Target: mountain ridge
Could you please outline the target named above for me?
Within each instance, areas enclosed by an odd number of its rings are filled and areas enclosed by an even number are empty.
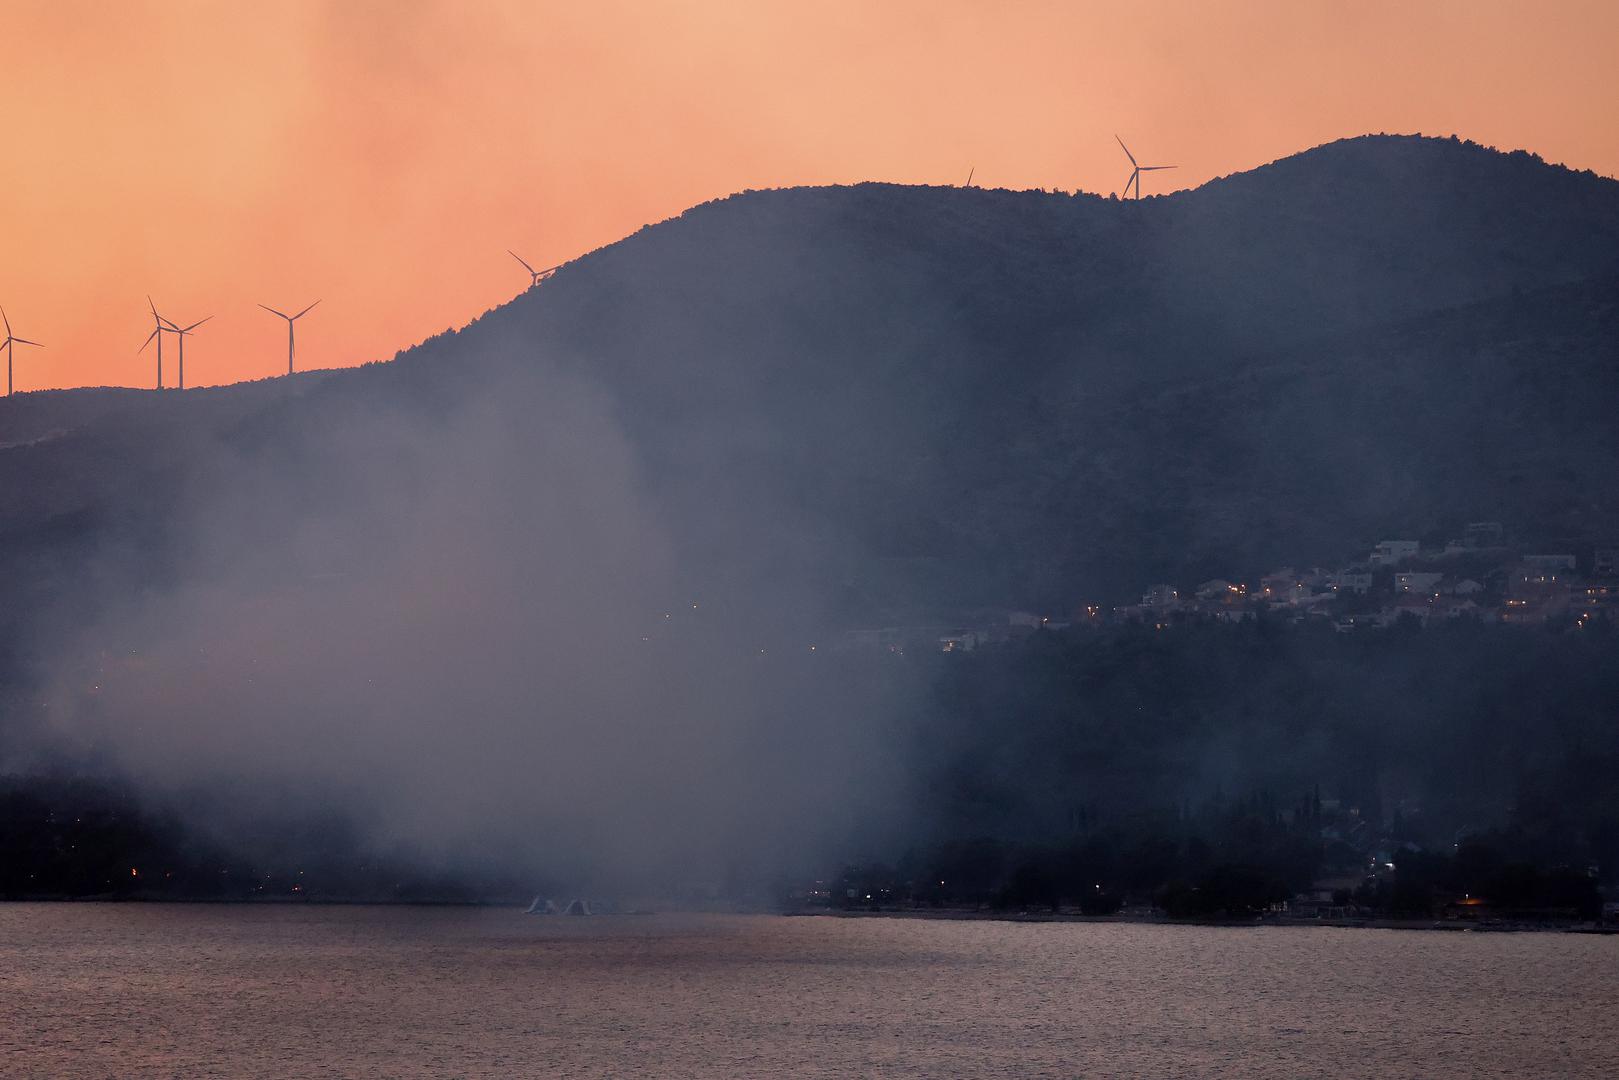
[[[1146,581],[1256,572],[1273,560],[1344,559],[1386,530],[1427,534],[1471,518],[1502,518],[1521,532],[1614,532],[1619,448],[1602,419],[1619,405],[1613,284],[1619,273],[1619,182],[1448,139],[1378,136],[1342,140],[1182,192],[1127,203],[1095,195],[869,184],[742,193],[699,205],[567,264],[547,283],[383,364],[227,394],[204,391],[164,410],[202,447],[252,428],[251,447],[301,440],[379,404],[428,418],[507,371],[538,371],[588,383],[604,396],[642,463],[680,546],[768,577],[782,551],[858,608],[941,601],[1064,604],[1126,597]],[[52,512],[0,522],[5,536],[90,507],[138,519],[146,512],[99,482],[74,495],[74,446],[107,443],[92,459],[157,458],[105,416],[69,440],[0,452],[0,484],[29,484],[23,460],[50,462]],[[746,550],[704,520],[776,519],[764,551]],[[1496,424],[1524,444],[1523,460],[1552,478],[1529,491],[1488,434]],[[1579,384],[1560,386],[1547,357]]]

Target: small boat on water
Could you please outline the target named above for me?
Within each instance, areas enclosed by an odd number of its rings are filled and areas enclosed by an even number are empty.
[[[537,895],[526,910],[524,914],[539,915],[548,915],[557,914],[558,910],[555,904],[551,899]]]

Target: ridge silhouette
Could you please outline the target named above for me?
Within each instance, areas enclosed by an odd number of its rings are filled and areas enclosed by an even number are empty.
[[[223,442],[279,454],[355,411],[385,406],[426,422],[505,370],[539,370],[587,381],[612,402],[682,542],[764,576],[785,551],[803,554],[818,576],[843,583],[851,611],[898,603],[1058,604],[1129,596],[1145,582],[1258,572],[1275,563],[1345,561],[1384,534],[1439,535],[1459,521],[1490,519],[1547,538],[1619,533],[1619,444],[1610,421],[1618,401],[1619,182],[1450,139],[1371,135],[1330,144],[1187,191],[1123,204],[1100,196],[877,184],[742,193],[702,205],[598,250],[467,326],[402,352],[395,364],[219,389],[172,408],[136,395],[84,395],[94,419],[75,420],[75,394],[19,395],[0,409],[0,485],[19,494],[0,513],[5,555],[23,559],[57,521],[142,523],[141,535],[162,536],[162,506],[135,498],[102,472],[115,460],[180,482],[187,470],[172,445]],[[732,551],[715,524],[744,516],[774,517],[780,549]]]

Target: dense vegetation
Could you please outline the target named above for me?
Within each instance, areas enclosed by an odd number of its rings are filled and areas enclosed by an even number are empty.
[[[40,775],[0,777],[0,899],[106,899],[129,900],[465,902],[527,899],[523,886],[499,877],[425,873],[409,860],[366,849],[341,818],[313,812],[268,822],[262,836],[213,837],[204,821],[157,808],[125,784],[105,776]]]
[[[1525,630],[1470,622],[1340,635],[1329,627],[1262,620],[1254,624],[1039,633],[1019,643],[928,659],[935,690],[914,752],[929,764],[918,800],[931,837],[900,856],[851,869],[835,893],[954,904],[1116,906],[1128,898],[1185,914],[1246,913],[1330,879],[1368,908],[1423,915],[1468,892],[1511,908],[1592,908],[1598,878],[1619,882],[1619,729],[1612,721],[1619,690],[1619,633],[1603,622],[1582,631]]]
[[[1246,914],[1328,880],[1368,909],[1425,914],[1468,892],[1512,909],[1590,910],[1598,881],[1619,882],[1619,648],[1619,633],[1602,621],[1577,632],[1494,627],[1467,621],[1340,634],[1328,626],[1263,619],[1254,623],[1045,632],[964,654],[826,656],[816,678],[885,682],[916,709],[873,743],[893,750],[891,803],[903,808],[902,842],[888,820],[849,840],[871,858],[844,871],[833,892],[839,900],[1008,907],[1066,905],[1104,913],[1128,901],[1184,914]],[[339,820],[315,817],[267,834],[248,852],[226,850],[171,813],[157,813],[106,781],[12,778],[0,794],[1,894],[320,898],[515,895],[508,882],[427,881],[364,849]],[[731,884],[738,896],[758,893],[744,868]]]

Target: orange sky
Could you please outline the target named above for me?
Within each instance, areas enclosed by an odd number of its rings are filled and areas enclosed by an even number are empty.
[[[973,165],[982,185],[1116,191],[1129,171],[1111,136],[1118,130],[1142,158],[1183,166],[1148,179],[1148,193],[1251,167],[1326,140],[1369,131],[1452,133],[1612,175],[1619,172],[1619,2],[1221,0],[1083,3],[928,0],[599,0],[160,3],[2,0],[0,81],[0,296],[17,332],[49,347],[17,352],[17,389],[106,384],[151,386],[154,362],[134,352],[151,328],[144,295],[179,322],[216,315],[187,346],[188,384],[231,382],[285,370],[285,326],[253,305],[321,305],[299,327],[300,368],[375,360],[508,299],[527,283],[507,246],[541,266],[571,258],[694,203],[744,188],[873,180],[959,184]]]

